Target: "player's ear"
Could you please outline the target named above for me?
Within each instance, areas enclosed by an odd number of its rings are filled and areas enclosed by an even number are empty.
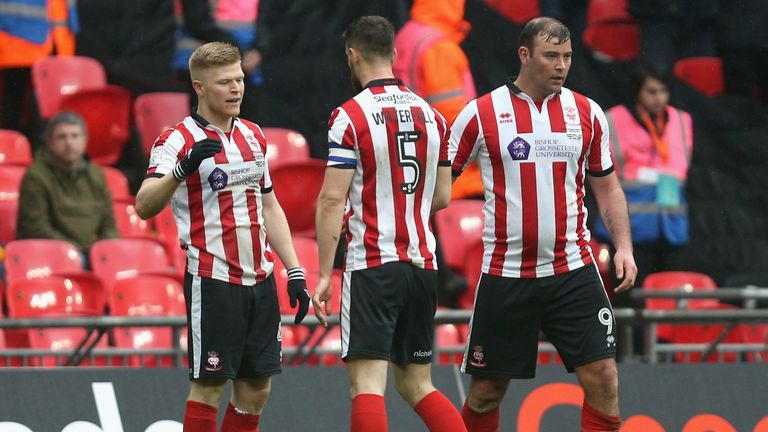
[[[530,53],[529,49],[525,46],[521,46],[518,50],[518,54],[521,64],[527,64],[529,59]]]

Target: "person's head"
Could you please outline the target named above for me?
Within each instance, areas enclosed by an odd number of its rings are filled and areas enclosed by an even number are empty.
[[[71,168],[75,167],[82,161],[87,145],[87,128],[85,123],[81,116],[71,111],[64,111],[55,115],[48,121],[45,131],[45,138],[48,148],[55,159],[63,165]]]
[[[208,115],[217,117],[207,119],[213,122],[217,120],[237,116],[240,112],[240,106],[244,91],[244,75],[241,65],[241,57],[238,48],[233,45],[222,42],[212,42],[203,45],[194,51],[189,60],[189,68],[193,87],[197,95],[200,109]]]
[[[374,68],[391,68],[395,56],[394,41],[395,34],[393,25],[385,18],[378,16],[365,16],[358,18],[347,27],[342,36],[345,42],[348,65],[350,69],[353,86],[356,90],[361,90],[363,85],[360,75],[362,70]]]
[[[569,29],[558,20],[548,17],[539,17],[531,20],[523,27],[520,36],[520,43],[518,54],[521,63],[520,78],[531,87],[528,91],[536,93],[532,97],[538,96],[543,97],[561,90],[567,76],[571,63],[572,56],[571,37]]]
[[[651,64],[642,62],[637,64],[632,73],[628,90],[628,98],[631,104],[646,111],[651,114],[657,115],[665,111],[669,101],[669,92],[668,88],[669,76]]]

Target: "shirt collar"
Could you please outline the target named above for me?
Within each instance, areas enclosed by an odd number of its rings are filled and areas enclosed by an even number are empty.
[[[194,106],[190,115],[192,119],[205,128],[211,127],[213,128],[220,129],[212,124],[206,119],[204,117],[197,113],[197,106]],[[232,117],[232,123],[230,129],[231,130],[233,129],[236,121],[238,121],[238,117]]]
[[[368,88],[382,86],[394,85],[398,86],[402,86],[403,84],[401,80],[397,78],[385,78],[373,80],[367,83],[365,87],[366,89]]]

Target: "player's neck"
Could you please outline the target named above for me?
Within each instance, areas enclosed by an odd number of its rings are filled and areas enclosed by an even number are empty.
[[[197,108],[197,114],[204,118],[206,120],[212,125],[215,126],[225,132],[229,132],[231,130],[233,118],[231,116],[218,114],[211,110],[204,104],[200,104]]]
[[[536,86],[528,79],[526,75],[521,72],[521,73],[514,82],[514,83],[521,91],[527,95],[537,104],[541,104],[546,97],[550,94],[536,89]]]
[[[390,79],[394,77],[391,66],[381,66],[379,67],[372,67],[366,68],[360,71],[359,74],[360,83],[365,87],[371,82],[376,80],[383,79]]]

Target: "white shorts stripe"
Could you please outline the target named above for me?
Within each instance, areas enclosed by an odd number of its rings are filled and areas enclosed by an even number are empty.
[[[346,357],[349,349],[350,329],[350,302],[351,298],[350,294],[351,282],[351,272],[346,270],[343,274],[341,298],[340,324],[341,328],[341,334],[342,350],[341,354],[342,358]]]
[[[191,359],[193,366],[193,377],[198,379],[200,375],[201,359],[202,354],[201,331],[202,312],[201,297],[201,278],[198,276],[192,276],[191,290],[190,327],[192,334],[192,345],[193,359]]]

